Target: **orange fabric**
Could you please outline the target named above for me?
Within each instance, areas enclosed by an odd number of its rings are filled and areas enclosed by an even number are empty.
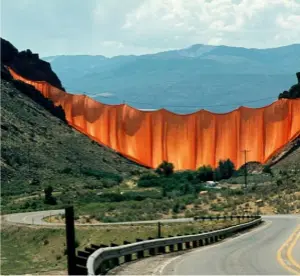
[[[100,143],[117,151],[140,164],[155,168],[164,160],[172,162],[176,170],[187,169],[195,169],[202,165],[209,165],[216,167],[220,159],[230,158],[235,164],[237,168],[244,164],[243,150],[248,150],[247,161],[256,161],[264,163],[277,151],[300,134],[300,99],[293,100],[283,99],[261,108],[255,108],[241,107],[226,114],[217,114],[202,110],[191,114],[183,115],[176,114],[163,109],[156,111],[141,111],[125,104],[115,105],[107,105],[96,101],[84,95],[73,95],[60,90],[43,81],[30,81],[17,74],[10,69],[12,76],[17,79],[32,85],[46,97],[52,100],[55,105],[61,105],[65,112],[68,123],[75,128]]]

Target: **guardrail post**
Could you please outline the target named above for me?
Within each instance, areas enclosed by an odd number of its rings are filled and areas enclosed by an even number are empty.
[[[219,236],[215,236],[214,241],[217,242],[219,238],[217,237]]]
[[[164,246],[160,246],[158,249],[159,253],[166,253],[166,247]]]
[[[117,258],[113,258],[111,263],[110,266],[111,269],[115,267],[120,265],[120,262],[118,256]]]
[[[137,253],[137,257],[138,259],[143,258],[144,258],[144,250],[139,251]],[[144,240],[140,239],[138,239],[137,237],[136,242],[140,242]]]
[[[151,256],[155,256],[156,254],[157,249],[155,248],[150,248],[149,251],[149,253]]]
[[[142,250],[143,251],[138,251],[137,253],[137,257],[138,259],[143,258],[144,258],[144,251]]]
[[[185,247],[186,249],[190,249],[191,247],[191,245],[189,241],[187,242],[185,242]]]
[[[193,242],[192,240],[193,248],[195,248],[199,246],[198,244],[199,244],[198,240],[194,240]]]
[[[177,246],[177,251],[182,251],[183,249],[183,244],[182,243],[178,243]]]
[[[127,262],[131,262],[132,260],[132,254],[129,254],[124,256],[124,261]]]
[[[210,242],[209,243],[209,238],[205,238],[205,245],[209,244]]]
[[[199,241],[199,246],[203,246],[204,244],[203,240],[201,238]]]
[[[169,248],[170,252],[174,252],[174,244],[171,244],[170,246],[169,244]]]
[[[74,211],[73,206],[70,206],[65,208],[65,214],[66,234],[67,255],[68,271],[68,275],[76,275],[76,260],[75,237],[74,216]]]

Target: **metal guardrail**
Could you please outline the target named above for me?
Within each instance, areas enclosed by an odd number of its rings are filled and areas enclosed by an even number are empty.
[[[212,243],[246,229],[257,225],[262,222],[262,218],[259,216],[234,216],[230,217],[222,217],[222,219],[238,218],[243,219],[248,218],[253,220],[249,222],[214,231],[204,233],[181,236],[140,241],[135,243],[122,245],[113,247],[100,248],[94,252],[88,257],[86,266],[88,275],[99,275],[103,274],[108,270],[120,265],[120,257],[124,257],[124,262],[131,262],[133,254],[137,254],[137,258],[143,258],[145,251],[149,251],[149,254],[153,256],[159,253],[166,253],[166,247],[169,247],[170,252],[174,252],[174,246],[177,245],[177,251],[183,250],[183,245],[184,243],[186,248],[192,248]],[[221,219],[221,217],[210,217],[208,219]],[[207,219],[207,217],[200,217],[203,219]],[[196,218],[197,221],[200,218]]]

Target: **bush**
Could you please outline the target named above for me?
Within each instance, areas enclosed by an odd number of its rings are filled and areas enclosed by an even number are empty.
[[[157,173],[161,175],[169,176],[173,174],[174,170],[174,166],[173,164],[166,161],[163,161],[158,167],[156,170]]]
[[[45,196],[44,203],[47,204],[51,205],[55,205],[57,204],[56,199],[52,194],[53,190],[52,186],[48,186],[48,187],[44,189]]]
[[[76,239],[75,240],[75,248],[78,248],[80,246],[80,242]]]
[[[213,173],[213,181],[220,181],[222,179],[222,175],[219,168],[216,168]]]
[[[81,170],[82,174],[89,176],[91,176],[95,177],[100,180],[101,179],[108,179],[113,180],[118,183],[122,182],[123,180],[122,176],[119,175],[114,173],[106,172],[96,170],[86,169]]]
[[[172,209],[173,213],[179,213],[180,209],[180,205],[178,201],[173,207]]]
[[[276,182],[276,183],[278,187],[282,185],[283,183],[284,182],[280,179],[279,178]]]
[[[230,159],[226,159],[228,160],[220,160],[219,163],[218,169],[220,173],[222,179],[228,179],[232,176],[235,171],[235,167],[233,163]]]
[[[272,177],[273,175],[270,165],[269,167],[269,165],[265,165],[263,168],[263,172],[271,175]]]
[[[151,187],[160,186],[161,182],[160,184],[159,177],[156,175],[151,174],[147,174],[142,176],[141,176],[137,183],[138,187]]]
[[[204,166],[206,165],[203,166],[199,168],[198,167],[197,173],[197,177],[200,181],[205,182],[205,181],[209,181],[213,180],[213,170],[211,166]]]
[[[64,168],[61,172],[67,174],[68,174],[72,173],[72,169],[68,167]]]

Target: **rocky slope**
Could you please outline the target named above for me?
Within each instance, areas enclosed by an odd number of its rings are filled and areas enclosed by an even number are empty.
[[[33,80],[42,81],[46,81],[56,87],[63,90],[65,89],[62,86],[61,82],[55,73],[53,72],[49,63],[45,61],[40,59],[38,54],[33,53],[29,50],[19,52],[10,42],[0,37],[1,43],[1,74],[5,69],[2,67],[5,65],[10,67],[16,72],[26,78]]]

